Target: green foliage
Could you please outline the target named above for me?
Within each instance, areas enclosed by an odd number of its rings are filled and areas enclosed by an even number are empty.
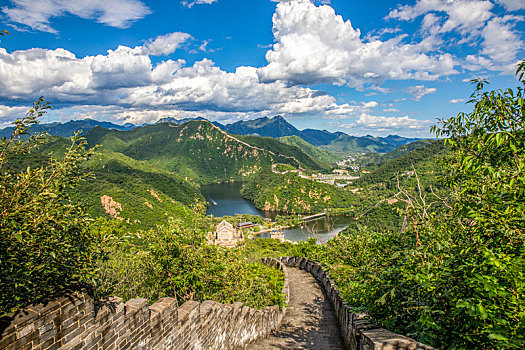
[[[285,172],[290,171],[297,170],[296,168],[288,164],[284,164],[278,163],[280,164],[275,164],[274,169],[276,171],[281,172]]]
[[[278,225],[286,227],[291,227],[296,226],[300,223],[299,216],[297,215],[277,215],[275,218],[275,223]]]
[[[285,277],[281,272],[258,262],[247,260],[241,249],[228,249],[206,244],[205,230],[199,229],[201,219],[197,214],[195,223],[197,229],[177,220],[171,220],[168,225],[160,226],[156,229],[139,233],[134,237],[128,239],[127,244],[114,246],[108,261],[104,262],[101,268],[104,278],[104,284],[99,287],[99,295],[117,294],[127,299],[139,296],[145,297],[151,302],[166,296],[176,297],[181,304],[188,300],[213,300],[225,303],[242,302],[251,307],[258,308],[276,304],[283,307],[284,297],[281,292]]]
[[[336,187],[331,185],[299,177],[297,173],[276,174],[269,170],[263,170],[243,187],[242,193],[243,197],[253,200],[257,208],[288,213],[317,213],[329,208],[350,208],[356,197],[353,193]]]
[[[398,231],[386,234],[360,227],[356,229],[347,229],[323,245],[307,244],[301,244],[300,248],[304,254],[314,260],[319,261],[327,268],[331,276],[337,284],[345,300],[357,311],[366,311],[371,312],[376,306],[378,292],[382,290],[383,286],[382,275],[391,268],[392,263],[401,261],[402,257],[398,252],[409,245],[412,238]],[[385,308],[384,303],[379,303],[378,308]]]
[[[307,154],[312,158],[329,166],[335,164],[341,157],[333,153],[328,150],[317,147],[311,144],[297,136],[287,136],[279,138],[279,141],[289,145],[297,147]]]
[[[374,319],[387,327],[439,348],[456,349],[522,349],[525,345],[525,238],[523,232],[525,221],[525,117],[523,85],[513,90],[484,91],[484,82],[479,81],[470,102],[474,104],[473,112],[444,120],[434,130],[438,136],[446,136],[451,151],[442,161],[441,183],[449,188],[446,200],[432,192],[425,192],[419,184],[417,193],[401,188],[398,197],[406,206],[403,212],[407,218],[404,232],[395,231],[387,235],[351,231],[310,252],[310,256],[319,259],[333,271],[334,278],[344,291],[345,296],[354,306],[365,309]],[[517,72],[523,84],[524,61]]]
[[[307,242],[296,244],[289,242],[281,242],[280,240],[268,238],[258,238],[260,239],[246,240],[243,247],[243,253],[248,259],[248,261],[257,261],[264,257],[270,257],[277,258],[285,256],[305,256],[303,246],[308,245],[316,245],[315,239],[311,239]]]
[[[433,296],[447,296],[431,302],[421,313],[420,321],[427,328],[432,330],[436,337],[435,342],[445,341],[460,347],[499,348],[522,348],[525,344],[525,237],[523,230],[525,223],[525,113],[523,85],[515,89],[484,91],[484,82],[479,81],[469,103],[474,103],[474,111],[467,114],[463,113],[444,121],[435,130],[438,135],[448,137],[452,156],[445,159],[443,166],[447,174],[442,180],[456,193],[445,220],[438,220],[428,228],[429,235],[422,244],[427,247],[426,257],[428,274],[415,282],[427,285],[433,292]],[[447,323],[436,311],[444,305],[455,320]],[[405,278],[413,280],[421,270],[416,268],[414,261],[412,267],[404,272]],[[524,60],[518,70],[520,81],[523,84]],[[422,259],[422,254],[414,254],[414,260]],[[439,241],[435,237],[435,231],[440,232]]]
[[[0,313],[7,313],[23,307],[32,302],[40,301],[73,284],[92,282],[98,275],[93,261],[99,257],[98,238],[91,235],[88,229],[90,221],[78,205],[69,200],[68,191],[87,175],[81,169],[81,163],[93,153],[84,149],[85,141],[74,138],[61,160],[50,158],[47,163],[38,167],[21,169],[18,160],[36,149],[41,142],[36,137],[23,142],[20,137],[27,134],[29,127],[37,122],[50,106],[40,98],[26,116],[14,122],[15,128],[10,138],[0,140],[0,271]]]

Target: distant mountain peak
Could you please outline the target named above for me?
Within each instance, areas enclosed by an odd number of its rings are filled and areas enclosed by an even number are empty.
[[[87,118],[80,120],[71,120],[64,123],[58,122],[36,124],[31,126],[29,130],[30,134],[46,132],[51,135],[56,136],[69,137],[81,130],[85,133],[98,126],[108,129],[123,130],[129,130],[135,128],[135,125],[128,123],[120,125],[109,122],[99,121],[93,119]],[[0,137],[9,137],[14,127],[8,127],[0,130]]]
[[[201,120],[206,120],[206,121],[208,120],[204,118],[199,116],[200,117],[190,118],[184,118],[180,119],[173,117],[164,117],[159,119],[156,123],[165,123],[167,122],[177,124],[183,124],[190,121]]]

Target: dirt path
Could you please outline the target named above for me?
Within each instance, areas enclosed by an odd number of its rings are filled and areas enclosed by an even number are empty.
[[[263,349],[345,349],[333,308],[319,283],[314,278],[310,273],[294,268],[286,268],[288,273],[290,292],[290,301],[286,314],[279,331],[267,338],[259,340],[242,348],[249,350]]]

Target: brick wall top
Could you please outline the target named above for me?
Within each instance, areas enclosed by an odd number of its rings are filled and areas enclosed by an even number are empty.
[[[328,296],[334,308],[341,330],[346,345],[352,350],[435,350],[434,348],[416,341],[416,340],[389,331],[367,320],[367,315],[363,314],[353,313],[351,308],[343,299],[334,282],[327,271],[325,271],[320,263],[301,257],[281,257],[281,262],[288,266],[298,267],[309,272],[320,282]]]
[[[0,320],[0,350],[39,349],[43,350],[64,349],[116,349],[229,349],[239,347],[265,336],[278,328],[284,315],[285,309],[281,310],[277,305],[257,310],[245,306],[241,303],[229,304],[222,304],[212,301],[197,302],[189,301],[178,307],[175,298],[162,298],[149,307],[146,299],[136,298],[123,303],[120,297],[109,297],[95,305],[93,299],[86,290],[66,291],[63,296],[45,304],[34,305]],[[284,272],[284,265],[276,259],[264,258],[262,262]],[[286,275],[283,290],[288,301],[288,279]]]

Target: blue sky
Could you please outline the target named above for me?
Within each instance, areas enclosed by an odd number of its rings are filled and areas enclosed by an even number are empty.
[[[0,28],[8,29],[11,35],[0,37],[0,127],[6,126],[24,112],[36,98],[42,95],[56,107],[43,121],[63,121],[87,118],[123,123],[150,123],[167,116],[180,118],[201,116],[225,123],[265,116],[281,115],[298,127],[337,130],[356,135],[378,135],[429,136],[429,127],[439,118],[445,118],[470,109],[465,103],[472,91],[470,79],[480,77],[489,79],[491,88],[515,87],[518,83],[513,74],[516,63],[524,57],[525,0],[413,0],[409,1],[315,0],[188,0],[184,1],[98,0],[0,0]]]

